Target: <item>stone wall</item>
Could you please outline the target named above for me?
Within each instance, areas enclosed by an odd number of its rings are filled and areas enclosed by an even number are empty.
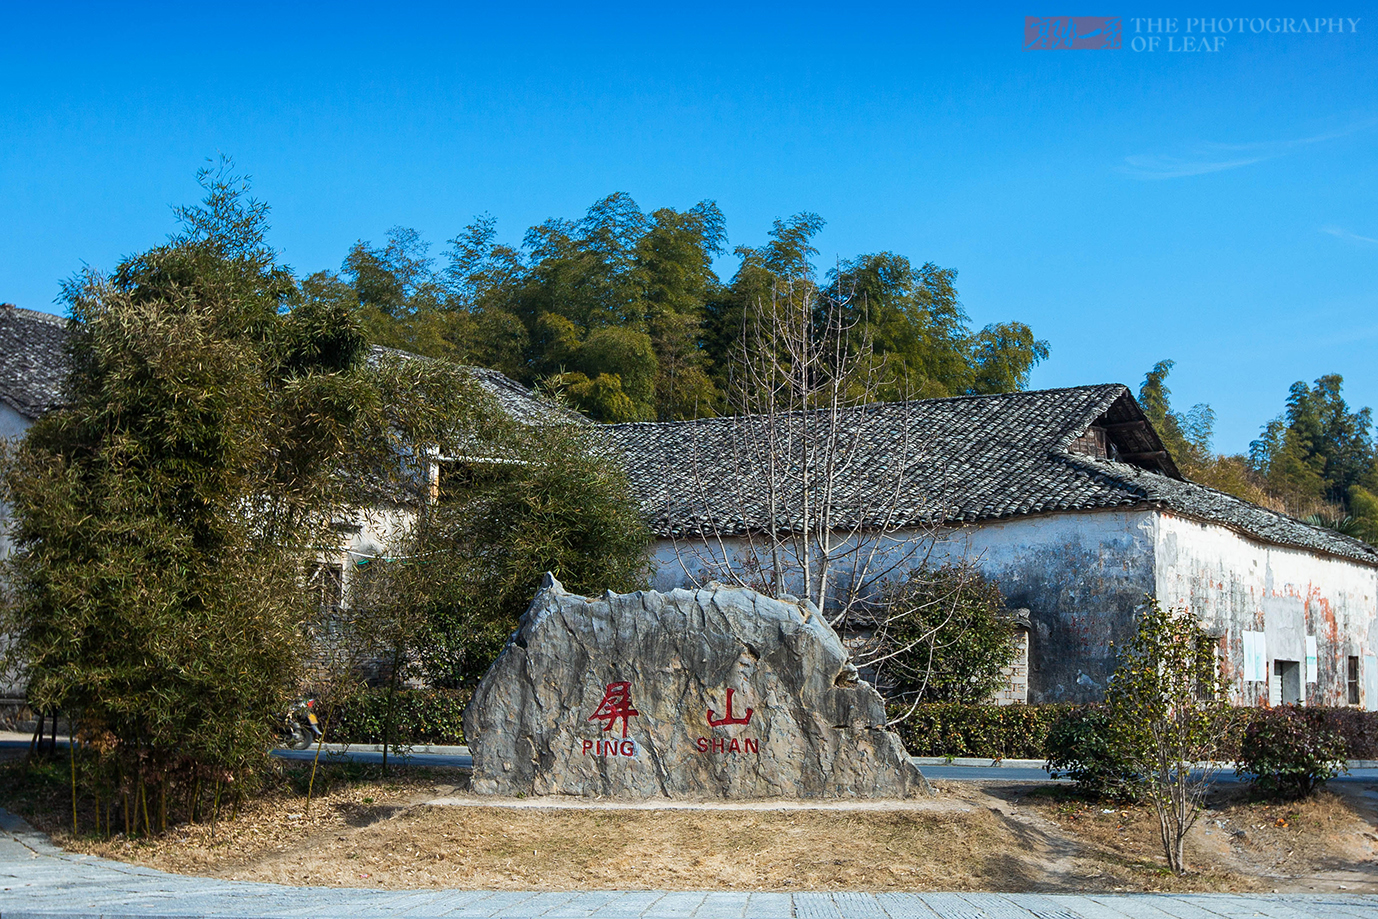
[[[1028,702],[1029,646],[1029,630],[1020,627],[1015,634],[1015,656],[1009,665],[1000,670],[1004,682],[1002,688],[995,693],[991,701],[999,705],[1022,704]]]

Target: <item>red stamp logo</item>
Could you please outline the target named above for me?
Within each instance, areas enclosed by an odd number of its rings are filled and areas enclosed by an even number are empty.
[[[1023,50],[1114,50],[1122,48],[1122,17],[1045,17],[1025,16],[1025,22]]]

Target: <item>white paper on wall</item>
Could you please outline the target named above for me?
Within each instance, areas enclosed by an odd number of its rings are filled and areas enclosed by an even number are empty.
[[[1364,666],[1363,705],[1365,710],[1371,711],[1378,710],[1378,657],[1367,652],[1364,656]]]
[[[1244,672],[1243,679],[1247,681],[1267,681],[1266,646],[1264,633],[1252,631],[1242,631]]]
[[[1318,683],[1318,653],[1317,640],[1315,636],[1308,635],[1305,639],[1306,648],[1305,679],[1307,683]]]

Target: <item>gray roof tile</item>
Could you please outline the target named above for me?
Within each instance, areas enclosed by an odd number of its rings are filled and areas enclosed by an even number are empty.
[[[883,513],[911,523],[970,523],[1052,512],[1153,506],[1224,525],[1266,542],[1304,548],[1378,565],[1378,550],[1361,542],[1183,479],[1130,393],[1121,383],[875,405],[849,410],[848,429],[862,438],[855,469],[844,484],[839,525],[872,524]],[[626,463],[634,492],[657,535],[665,537],[760,530],[769,518],[762,475],[740,444],[761,433],[762,417],[612,425],[605,429]],[[1094,424],[1109,430],[1120,461],[1072,452],[1071,446]],[[799,524],[798,513],[786,513],[786,523]]]
[[[67,373],[68,359],[65,349],[67,322],[63,317],[16,307],[10,304],[0,304],[0,400],[28,419],[33,421],[60,401],[62,386]]]

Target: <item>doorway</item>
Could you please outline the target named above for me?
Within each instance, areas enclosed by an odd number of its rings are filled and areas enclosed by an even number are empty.
[[[1275,705],[1293,705],[1302,703],[1301,686],[1301,673],[1300,662],[1296,661],[1274,660],[1273,678],[1270,684],[1270,704]]]

